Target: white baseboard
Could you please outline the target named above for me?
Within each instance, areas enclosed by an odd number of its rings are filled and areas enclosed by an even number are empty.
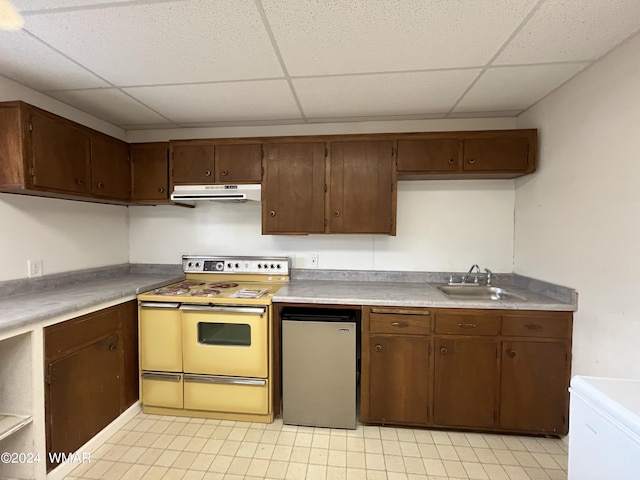
[[[129,408],[81,447],[75,452],[82,458],[82,454],[90,454],[94,452],[127,423],[131,419],[141,412],[141,403],[138,401]],[[60,465],[47,474],[46,480],[61,480],[72,472],[74,468],[78,467],[78,463],[61,463]]]

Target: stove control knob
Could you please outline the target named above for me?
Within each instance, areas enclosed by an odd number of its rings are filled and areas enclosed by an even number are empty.
[[[232,268],[232,264],[231,263],[227,263],[227,268],[230,268],[228,269]]]
[[[189,268],[193,267],[193,262],[189,262],[188,265]]]
[[[260,264],[258,264],[257,267],[258,269],[262,269],[262,265]]]
[[[281,269],[281,265],[279,264],[277,264],[276,268],[279,269]]]
[[[274,269],[275,267],[274,263],[273,265],[272,263],[270,266],[271,269]]]
[[[195,265],[196,268],[199,268],[200,267],[200,263],[198,261]]]
[[[240,268],[240,264],[238,263],[236,263],[235,266],[236,269]]]

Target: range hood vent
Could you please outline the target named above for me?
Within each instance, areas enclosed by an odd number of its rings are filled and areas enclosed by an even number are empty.
[[[261,185],[257,184],[235,184],[231,185],[176,185],[171,195],[171,200],[178,202],[200,201],[240,202],[238,203],[251,202],[260,202],[261,198]]]

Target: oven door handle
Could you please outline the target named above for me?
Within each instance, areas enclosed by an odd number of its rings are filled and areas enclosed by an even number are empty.
[[[266,308],[262,307],[236,306],[238,307],[230,306],[215,306],[195,304],[182,304],[180,307],[181,310],[198,311],[226,312],[233,313],[258,313],[261,315],[265,314]]]
[[[265,379],[261,379],[242,377],[229,377],[206,375],[194,375],[184,374],[184,382],[201,383],[226,384],[243,385],[263,386],[267,384]]]
[[[178,308],[180,307],[180,303],[165,302],[154,302],[142,301],[139,305],[140,307],[151,308]]]

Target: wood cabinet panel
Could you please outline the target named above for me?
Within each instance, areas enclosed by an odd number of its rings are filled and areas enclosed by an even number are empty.
[[[435,425],[485,428],[497,426],[500,345],[497,341],[485,340],[446,338],[435,338],[435,377],[433,417]]]
[[[499,334],[500,330],[500,316],[477,313],[460,313],[456,314],[452,313],[439,313],[436,315],[435,328],[435,333],[440,334],[479,335],[495,336]]]
[[[461,164],[462,142],[457,139],[432,139],[428,140],[398,140],[397,168],[399,173],[410,172],[454,172],[458,170]]]
[[[45,395],[45,421],[48,452],[72,452],[85,443],[138,399],[137,308],[135,300],[44,328],[44,350],[46,374]]]
[[[133,176],[133,200],[137,202],[154,203],[168,203],[168,143],[162,142],[131,144],[132,178]]]
[[[395,181],[393,163],[393,143],[389,141],[347,141],[330,143],[329,182],[329,225],[331,233],[372,233],[395,234]]]
[[[568,430],[568,420],[569,397],[567,391],[570,379],[570,348],[565,342],[504,341],[502,347],[502,361],[500,426],[506,429],[558,434],[565,435]]]
[[[430,337],[397,335],[391,336],[373,335],[369,338],[370,372],[368,397],[369,403],[369,421],[384,423],[429,424],[429,398],[431,381],[430,368]]]
[[[129,145],[125,142],[102,135],[94,134],[91,138],[91,193],[96,196],[119,199],[125,201],[129,200],[131,196],[131,166],[129,156]]]
[[[527,314],[503,316],[501,330],[503,335],[508,336],[540,337],[555,338],[570,338],[572,329],[571,314],[564,312],[558,315],[553,312],[543,314]]]
[[[411,334],[424,335],[429,335],[431,330],[431,325],[430,316],[424,314],[420,315],[386,313],[384,314],[371,312],[370,315],[369,327],[371,333],[382,333],[407,335]]]
[[[215,153],[214,143],[211,141],[172,141],[170,144],[170,160],[171,178],[173,184],[204,184],[213,183],[214,179]]]
[[[90,156],[91,148],[89,134],[65,120],[38,110],[31,110],[29,120],[32,128],[31,137],[31,165],[33,169],[32,185],[38,187],[76,193],[85,194],[90,193]]]
[[[324,232],[325,143],[279,143],[264,145],[265,153],[265,176],[263,188],[263,234],[303,234]]]
[[[464,140],[464,153],[463,170],[468,171],[490,171],[494,172],[507,171],[526,171],[528,167],[529,147],[530,143],[528,137],[512,137],[474,138]]]
[[[215,181],[218,183],[260,183],[262,179],[262,144],[245,144],[226,145],[222,144],[216,146],[215,157]]]

